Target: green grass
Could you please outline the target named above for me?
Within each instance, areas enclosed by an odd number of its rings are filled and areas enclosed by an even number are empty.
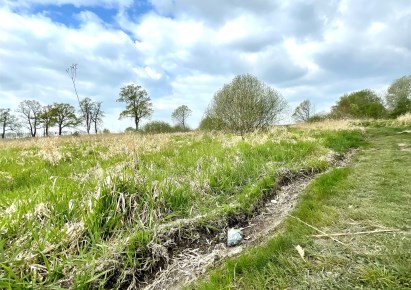
[[[0,151],[0,288],[107,288],[116,288],[132,282],[133,277],[140,280],[144,273],[144,269],[155,269],[157,263],[161,263],[154,253],[151,244],[158,242],[155,229],[177,219],[203,217],[199,222],[212,225],[212,221],[226,218],[232,215],[250,213],[267,192],[275,187],[279,171],[286,169],[297,172],[302,169],[322,171],[330,167],[328,155],[343,152],[362,144],[362,132],[353,130],[341,131],[300,131],[284,128],[277,128],[269,132],[249,134],[243,141],[239,136],[195,133],[163,135],[124,135],[88,136],[77,138],[52,138],[5,142]]]
[[[351,235],[335,237],[344,243],[344,246],[328,238],[319,238],[313,237],[316,231],[292,217],[287,218],[279,232],[264,245],[251,249],[237,257],[227,260],[215,270],[211,271],[208,277],[196,285],[192,285],[189,289],[372,289],[411,289],[411,213],[410,209],[411,201],[411,158],[410,151],[400,150],[399,143],[407,144],[407,148],[411,148],[411,139],[409,134],[399,135],[397,129],[384,129],[370,129],[368,134],[369,146],[357,155],[355,162],[348,168],[334,170],[320,177],[311,184],[301,199],[298,206],[292,214],[305,222],[318,228],[327,233],[358,232],[379,229],[395,229],[400,231],[365,235]],[[300,257],[295,248],[299,244],[305,251],[305,261]],[[338,137],[331,135],[327,142]]]

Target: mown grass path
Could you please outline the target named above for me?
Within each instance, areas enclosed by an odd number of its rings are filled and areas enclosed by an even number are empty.
[[[357,154],[353,163],[348,168],[336,169],[320,177],[310,185],[293,214],[293,216],[329,234],[343,233],[334,237],[338,242],[328,237],[317,237],[319,233],[297,219],[290,217],[286,220],[279,233],[264,245],[250,250],[235,258],[230,259],[209,274],[210,276],[191,288],[198,289],[411,289],[411,133],[399,134],[400,130],[379,128],[370,130],[367,134],[369,144]],[[304,258],[301,257],[295,247],[299,245],[304,249]],[[357,234],[360,232],[384,231],[391,231]]]

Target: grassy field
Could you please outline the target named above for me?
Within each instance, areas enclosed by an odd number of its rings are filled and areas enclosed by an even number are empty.
[[[189,289],[411,289],[411,144],[411,131],[391,128],[370,128],[366,135],[369,145],[357,154],[352,165],[347,168],[333,170],[315,180],[302,197],[297,208],[285,222],[279,233],[266,243],[227,261],[211,272],[209,276]],[[334,236],[321,235],[314,227],[327,234],[337,234]],[[304,250],[303,258],[297,250],[298,245]]]
[[[348,150],[361,144],[363,132],[346,124],[338,127],[336,123],[323,128],[311,127],[297,128],[277,127],[268,132],[257,132],[246,136],[245,140],[233,135],[195,132],[186,134],[152,135],[129,134],[17,140],[2,141],[0,151],[0,288],[85,288],[113,288],[137,285],[164,264],[166,252],[174,252],[173,244],[164,245],[159,237],[160,228],[167,234],[167,225],[176,225],[175,220],[190,219],[207,229],[211,228],[215,220],[226,221],[235,216],[251,214],[264,195],[275,187],[277,181],[284,169],[293,172],[320,172],[330,168],[332,160]],[[218,231],[224,229],[219,227],[212,229]]]

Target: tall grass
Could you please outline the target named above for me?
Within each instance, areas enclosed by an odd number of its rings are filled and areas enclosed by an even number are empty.
[[[361,132],[355,130],[336,132],[309,130],[298,130],[279,127],[267,132],[248,134],[244,140],[235,135],[192,133],[148,135],[130,134],[19,140],[3,142],[0,153],[0,288],[61,287],[65,288],[112,287],[139,282],[147,271],[153,270],[167,255],[165,246],[157,244],[156,232],[158,227],[179,219],[206,216],[210,218],[252,211],[265,192],[275,186],[278,173],[285,169],[297,171],[303,169],[323,170],[330,166],[329,160],[334,151],[343,152],[359,143]],[[341,143],[337,148],[334,143]]]

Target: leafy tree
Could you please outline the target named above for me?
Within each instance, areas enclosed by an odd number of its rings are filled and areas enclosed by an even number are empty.
[[[314,109],[309,100],[305,100],[299,104],[296,108],[292,116],[297,121],[307,122],[312,116],[313,114]]]
[[[0,126],[2,131],[1,138],[4,139],[7,131],[13,131],[17,130],[20,126],[17,117],[11,114],[11,110],[9,108],[7,109],[0,109]]]
[[[396,80],[392,83],[388,89],[388,92],[386,96],[386,101],[390,112],[393,118],[411,111],[411,75],[407,76],[404,76]]]
[[[49,128],[53,126],[57,123],[56,111],[54,107],[55,106],[49,105],[42,107],[41,112],[39,116],[39,122],[43,125],[44,131],[44,136],[49,136]]]
[[[279,92],[261,82],[255,76],[248,74],[236,76],[231,83],[225,85],[215,94],[210,106],[206,113],[206,117],[210,117],[214,120],[218,120],[217,123],[223,128],[238,133],[244,138],[245,133],[258,129],[263,129],[273,124],[278,121],[281,115],[287,107],[285,99],[281,96]]]
[[[134,118],[136,132],[139,128],[139,124],[141,119],[150,117],[153,111],[152,106],[151,100],[147,93],[140,85],[131,84],[126,86],[122,87],[117,102],[123,102],[127,104],[126,109],[120,113],[120,119],[127,117]]]
[[[104,113],[101,108],[102,102],[94,102],[93,105],[91,115],[92,122],[94,123],[94,128],[96,135],[98,132],[98,125],[101,124],[102,124],[104,115]]]
[[[62,132],[64,128],[77,126],[80,122],[75,113],[75,109],[72,105],[65,103],[54,103],[55,114],[58,128],[59,135],[62,135]]]
[[[23,100],[19,105],[19,107],[17,111],[23,115],[23,117],[27,122],[27,126],[30,131],[31,137],[35,137],[37,133],[37,130],[40,126],[40,118],[39,118],[42,112],[42,107],[38,101],[32,100]]]
[[[191,115],[192,111],[185,105],[181,105],[183,106],[179,106],[177,109],[176,108],[172,114],[172,119],[174,120],[185,129],[186,129],[186,122],[187,118]]]
[[[174,131],[173,127],[169,124],[167,122],[161,121],[151,121],[143,126],[143,131],[147,133],[169,133]]]
[[[342,96],[339,100],[336,105],[332,107],[331,116],[338,118],[350,117],[359,118],[383,118],[386,114],[386,110],[383,104],[381,99],[376,95],[376,93],[368,89],[358,91],[348,94]]]

